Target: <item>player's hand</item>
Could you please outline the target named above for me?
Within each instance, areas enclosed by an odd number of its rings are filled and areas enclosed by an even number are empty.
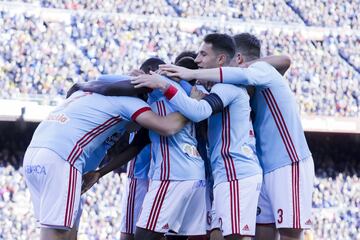
[[[215,229],[211,231],[210,234],[210,240],[224,240],[224,237],[223,237],[221,232],[220,229]]]
[[[200,100],[206,96],[206,94],[205,94],[201,91],[197,89],[197,88],[193,86],[191,90],[190,97],[195,99],[199,101]]]
[[[143,74],[139,76],[133,78],[131,81],[135,88],[147,87],[148,88],[155,89],[160,88],[160,89],[164,88],[168,84],[166,80],[161,77],[162,76],[154,72],[150,71],[150,74]]]
[[[131,76],[136,77],[141,75],[146,73],[145,72],[139,69],[133,69],[129,74],[129,76]]]
[[[160,70],[167,76],[172,78],[174,77],[178,77],[176,78],[187,80],[189,81],[195,79],[194,74],[194,70],[189,69],[182,67],[170,64],[164,64],[159,66]]]
[[[96,171],[91,171],[93,172],[89,172],[84,175],[83,175],[82,179],[82,183],[81,194],[82,194],[89,190],[100,178],[100,173]]]

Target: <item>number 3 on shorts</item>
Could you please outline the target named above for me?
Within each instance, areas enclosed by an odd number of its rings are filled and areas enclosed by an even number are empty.
[[[277,222],[280,224],[283,222],[283,210],[281,209],[279,209],[277,210],[278,216]]]

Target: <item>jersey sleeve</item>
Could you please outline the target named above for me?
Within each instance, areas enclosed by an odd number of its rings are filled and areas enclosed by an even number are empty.
[[[191,98],[186,95],[183,91],[179,91],[174,85],[171,85],[164,94],[166,98],[167,98],[174,109],[175,109],[181,113],[187,118],[194,122],[199,122],[209,117],[212,113],[212,109],[209,103],[204,100],[200,100],[200,101]]]
[[[129,120],[136,122],[136,118],[146,111],[151,111],[150,107],[147,103],[140,99],[135,97],[130,97],[122,96],[120,97],[107,97],[108,99],[112,104],[118,113],[121,117],[127,119],[125,120],[131,121]]]
[[[223,84],[219,83],[214,85],[211,90],[211,93],[214,93],[219,96],[223,103],[224,108],[225,107],[231,104],[231,102],[235,100],[239,95],[239,91],[238,87],[235,86],[230,84]]]
[[[280,74],[271,65],[265,62],[260,61],[255,63],[251,65],[247,68],[233,67],[224,67],[220,69],[220,82],[234,84],[239,84],[249,86],[247,85],[256,86],[268,86],[271,82],[273,78],[274,74]]]

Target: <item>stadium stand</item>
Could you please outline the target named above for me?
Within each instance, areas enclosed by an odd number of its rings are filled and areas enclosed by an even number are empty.
[[[49,21],[38,16],[2,11],[2,30],[5,37],[0,40],[3,44],[0,59],[2,63],[0,74],[6,80],[2,83],[1,98],[14,98],[23,94],[64,95],[66,91],[74,82],[94,79],[100,74],[126,72],[137,66],[148,56],[156,55],[169,62],[183,49],[194,50],[203,36],[211,31],[222,31],[230,33],[240,32],[232,24],[226,27],[203,23],[191,30],[183,27],[181,20],[163,21],[124,18],[119,15],[96,14],[88,12],[71,15],[69,25],[64,21]],[[319,40],[313,40],[307,33],[297,29],[290,31],[272,31],[253,28],[249,30],[260,37],[263,43],[263,51],[265,55],[272,54],[287,54],[291,56],[293,64],[287,76],[290,82],[291,87],[297,95],[302,112],[319,115],[332,116],[350,116],[354,117],[359,115],[359,86],[360,76],[356,68],[356,53],[351,53],[348,60],[344,59],[352,45],[341,48],[334,46],[334,39],[341,40],[343,35],[336,36],[328,35]],[[353,46],[358,41],[354,39]],[[12,42],[19,44],[8,44]]]

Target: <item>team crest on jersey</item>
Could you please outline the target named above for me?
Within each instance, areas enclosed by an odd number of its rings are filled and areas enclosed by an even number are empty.
[[[200,157],[200,155],[196,147],[192,145],[188,144],[183,144],[182,147],[182,151],[186,154],[191,157]]]
[[[243,153],[248,157],[251,157],[253,155],[253,151],[249,146],[245,145],[244,144],[241,148]]]
[[[46,121],[50,121],[57,122],[61,124],[64,124],[68,122],[69,120],[69,119],[65,114],[61,113],[62,114],[49,114],[49,115],[46,120]]]

